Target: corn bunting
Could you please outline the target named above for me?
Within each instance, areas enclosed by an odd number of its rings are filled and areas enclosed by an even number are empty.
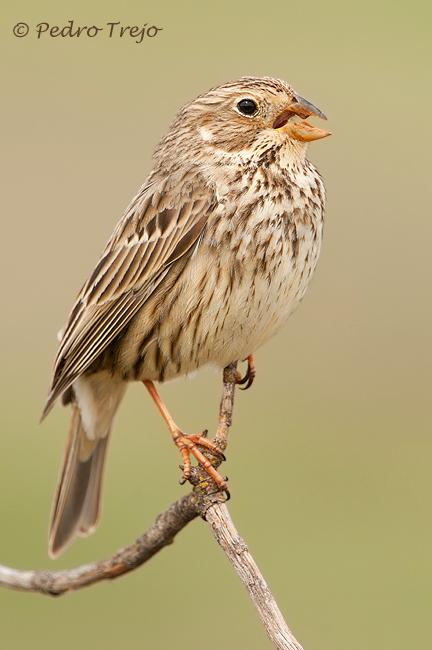
[[[98,520],[103,464],[113,420],[129,381],[143,381],[161,411],[184,460],[183,482],[190,474],[190,453],[202,463],[206,460],[196,445],[203,445],[218,453],[218,448],[203,436],[183,434],[174,423],[152,383],[168,381],[206,366],[220,369],[237,360],[249,359],[248,374],[238,382],[250,384],[254,375],[252,353],[280,329],[301,300],[313,274],[320,250],[325,195],[322,181],[315,167],[305,157],[307,143],[331,134],[292,117],[325,116],[281,79],[246,77],[214,88],[183,107],[154,152],[154,169],[117,226],[91,276],[80,293],[62,333],[44,418],[58,397],[72,408],[70,433],[52,515],[49,549],[54,558],[77,536],[92,533]],[[207,460],[205,467],[224,491],[227,484]]]

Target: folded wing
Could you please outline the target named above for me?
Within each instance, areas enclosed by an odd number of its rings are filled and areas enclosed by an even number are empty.
[[[217,203],[214,193],[192,169],[186,174],[177,178],[173,186],[173,178],[167,178],[157,183],[153,181],[144,186],[127,211],[117,227],[92,275],[84,286],[71,313],[63,334],[55,364],[51,389],[42,418],[46,416],[59,395],[68,388],[77,377],[83,373],[115,338],[139,310],[170,270],[171,265],[188,251],[198,240],[205,227],[207,220]]]

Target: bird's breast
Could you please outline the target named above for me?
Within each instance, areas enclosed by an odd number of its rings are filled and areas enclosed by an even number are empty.
[[[301,300],[313,274],[320,250],[323,218],[323,204],[314,178],[308,185],[265,186],[259,174],[251,185],[235,200],[226,199],[210,217],[201,238],[183,266],[173,286],[163,289],[145,306],[135,322],[135,328],[126,347],[130,350],[134,348],[133,341],[138,343],[140,363],[136,366],[135,377],[139,379],[167,380],[193,372],[203,365],[223,367],[236,360],[245,358],[278,332]]]

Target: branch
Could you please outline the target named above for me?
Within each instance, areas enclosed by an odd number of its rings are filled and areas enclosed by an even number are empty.
[[[0,586],[23,591],[34,591],[53,596],[61,595],[67,592],[91,585],[99,581],[113,579],[136,568],[144,563],[165,546],[172,543],[176,534],[190,521],[198,516],[195,500],[195,495],[191,492],[174,503],[162,514],[158,517],[154,525],[138,538],[135,543],[119,551],[109,559],[82,566],[76,569],[55,572],[43,571],[20,571],[6,567],[0,565]]]
[[[281,650],[303,650],[301,646],[290,631],[265,581],[248,549],[247,545],[236,530],[225,504],[220,503],[214,505],[207,510],[205,517],[211,528],[214,536],[222,548],[245,587],[259,615],[267,633],[274,646]]]
[[[274,646],[280,650],[303,650],[288,628],[266,583],[243,540],[238,533],[230,517],[223,496],[212,479],[199,464],[192,468],[190,481],[194,487],[193,491],[172,504],[135,543],[119,551],[109,559],[70,570],[56,572],[38,571],[20,571],[0,565],[0,586],[23,591],[34,591],[48,595],[55,596],[93,584],[102,580],[110,580],[133,570],[144,563],[164,547],[172,543],[176,534],[192,520],[199,515],[209,523],[214,536],[224,551],[247,590],[256,608],[268,635]],[[215,440],[222,450],[226,449],[228,429],[231,425],[237,367],[234,363],[224,369],[224,386],[220,409],[219,425]],[[204,449],[202,450],[216,467],[220,464],[221,458]]]

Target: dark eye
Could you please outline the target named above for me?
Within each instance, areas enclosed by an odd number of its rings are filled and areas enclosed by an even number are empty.
[[[250,116],[254,115],[257,111],[258,109],[257,105],[254,100],[246,99],[242,99],[237,105],[238,110],[244,115]]]

